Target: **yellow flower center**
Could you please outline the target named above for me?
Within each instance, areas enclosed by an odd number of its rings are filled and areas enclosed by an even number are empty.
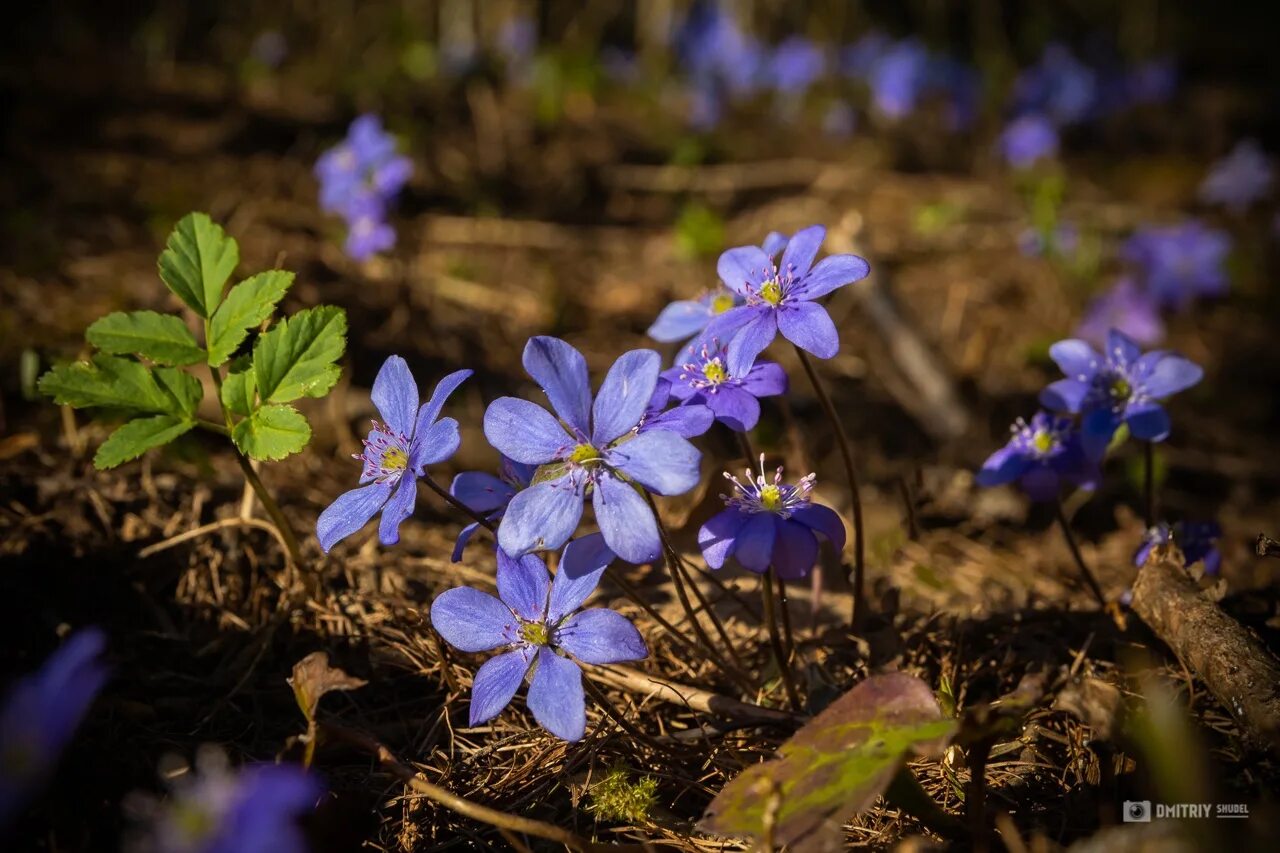
[[[383,452],[381,458],[381,468],[386,471],[403,471],[407,466],[407,456],[403,450],[397,446],[389,446]]]
[[[521,625],[520,632],[521,638],[526,642],[532,645],[544,646],[549,643],[549,632],[547,627],[544,623],[536,622],[526,622]]]
[[[1042,454],[1046,453],[1052,449],[1054,445],[1054,439],[1052,435],[1045,431],[1038,431],[1033,435],[1032,443],[1037,452]]]
[[[711,312],[717,315],[724,313],[733,307],[735,301],[733,295],[728,293],[718,293],[712,300],[710,304]]]
[[[173,822],[186,839],[192,841],[206,839],[215,828],[216,823],[213,815],[197,803],[183,803],[175,804],[173,811]]]
[[[702,371],[707,381],[717,385],[722,383],[728,378],[726,369],[718,358],[708,362],[703,366]]]
[[[782,501],[782,497],[779,487],[775,485],[769,484],[760,488],[760,505],[765,509],[771,511],[776,511],[781,507]]]
[[[580,464],[592,461],[600,458],[600,454],[598,450],[591,445],[584,443],[576,446],[570,455],[569,459],[571,462]]]
[[[766,303],[776,306],[781,302],[783,294],[781,285],[775,277],[765,282],[761,285],[759,295]]]
[[[1132,386],[1124,377],[1118,377],[1113,380],[1110,390],[1110,394],[1114,400],[1128,400],[1132,394]]]

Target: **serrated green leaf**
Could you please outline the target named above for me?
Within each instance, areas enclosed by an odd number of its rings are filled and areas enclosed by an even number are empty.
[[[232,436],[237,448],[254,460],[278,460],[298,451],[305,447],[311,437],[311,429],[305,417],[290,405],[267,404],[262,406],[235,426]]]
[[[258,338],[253,353],[253,364],[260,398],[265,402],[287,402],[303,396],[321,397],[331,389],[340,375],[340,369],[335,363],[342,355],[345,348],[346,316],[342,309],[331,306],[321,306],[301,311],[282,322]]]
[[[203,397],[203,387],[198,379],[188,372],[173,367],[156,367],[153,372],[156,382],[176,404],[176,411],[187,417],[193,417]]]
[[[255,406],[256,384],[255,375],[247,366],[238,372],[231,372],[223,382],[221,396],[223,405],[232,413],[243,416],[249,415]]]
[[[149,311],[117,312],[106,315],[89,326],[85,335],[87,341],[106,353],[121,355],[137,354],[161,365],[186,365],[202,361],[206,355],[180,317]]]
[[[122,463],[138,457],[148,450],[168,443],[189,431],[195,426],[194,421],[182,419],[169,415],[159,415],[129,421],[114,431],[99,448],[94,458],[94,466],[100,470],[112,468]]]
[[[58,404],[79,408],[100,407],[142,412],[165,413],[184,416],[195,408],[190,402],[191,390],[189,382],[194,382],[198,391],[199,383],[187,374],[173,368],[158,368],[156,372],[164,371],[166,385],[162,386],[153,372],[139,362],[116,356],[96,355],[91,362],[80,362],[57,366],[43,375],[38,383],[41,393],[52,396]]]
[[[280,300],[293,282],[294,273],[282,270],[272,270],[252,276],[236,285],[229,292],[225,300],[214,313],[211,320],[208,347],[208,363],[215,366],[223,364],[243,342],[250,329],[263,323],[272,313]]]
[[[238,244],[204,213],[191,213],[181,219],[168,239],[166,248],[159,258],[159,274],[166,285],[202,318],[209,318],[219,305],[223,288],[239,261]]]

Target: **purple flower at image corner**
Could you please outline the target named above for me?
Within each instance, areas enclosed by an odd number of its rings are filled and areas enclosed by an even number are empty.
[[[536,549],[558,549],[576,531],[589,490],[598,524],[610,549],[633,564],[651,562],[661,552],[657,521],[642,489],[661,495],[679,495],[693,488],[699,480],[700,451],[678,434],[660,429],[635,432],[654,394],[660,371],[660,357],[653,350],[632,350],[615,360],[593,401],[585,358],[572,346],[556,337],[531,337],[524,350],[523,366],[546,394],[556,417],[534,402],[505,396],[491,402],[484,416],[484,434],[495,449],[515,461],[544,468],[535,484],[517,494],[510,502],[498,529],[499,546],[516,558]]]
[[[794,34],[783,40],[774,50],[768,61],[767,76],[774,89],[780,93],[795,96],[802,95],[826,73],[827,60],[822,48],[811,40]]]
[[[204,749],[195,769],[172,782],[169,796],[162,801],[135,795],[131,807],[145,821],[131,848],[139,853],[307,853],[306,837],[297,824],[298,817],[313,810],[321,793],[320,785],[299,766],[284,764],[258,764],[232,769],[223,754],[215,750]]]
[[[1157,302],[1144,290],[1138,287],[1131,277],[1125,276],[1117,280],[1110,289],[1091,300],[1086,307],[1081,320],[1074,332],[1075,336],[1099,347],[1105,346],[1109,334],[1112,329],[1119,331],[1143,346],[1153,346],[1164,340],[1165,328]]]
[[[1216,298],[1226,296],[1230,283],[1226,262],[1232,246],[1231,238],[1226,232],[1210,228],[1198,220],[1193,219],[1169,226],[1147,226],[1140,229],[1128,239],[1121,249],[1121,257],[1133,265],[1143,286],[1162,306],[1177,310],[1185,310],[1198,298]]]
[[[636,628],[621,614],[606,608],[579,609],[594,591],[603,572],[614,557],[597,533],[566,544],[559,569],[552,580],[543,559],[531,554],[516,559],[497,549],[497,597],[469,587],[456,587],[437,596],[431,605],[431,625],[451,645],[464,652],[505,651],[485,662],[475,673],[469,713],[469,726],[477,726],[495,717],[508,705],[528,673],[532,670],[526,701],[536,721],[551,734],[568,741],[579,741],[585,733],[585,703],[580,662],[598,665],[640,660],[648,656],[646,645]]]
[[[830,255],[814,265],[814,261],[825,236],[825,227],[815,225],[797,232],[788,241],[780,259],[776,262],[762,247],[750,246],[729,249],[720,256],[716,269],[724,285],[745,300],[745,304],[728,311],[714,319],[703,334],[704,339],[717,339],[728,342],[725,364],[731,376],[745,376],[758,356],[773,340],[778,333],[802,350],[823,359],[833,357],[840,350],[838,333],[826,309],[814,301],[839,288],[865,278],[871,272],[867,260],[851,254]]]
[[[1171,431],[1171,420],[1161,401],[1198,383],[1204,377],[1202,368],[1185,358],[1168,351],[1156,350],[1144,354],[1136,341],[1114,328],[1108,335],[1106,347],[1101,353],[1083,340],[1071,339],[1056,342],[1048,352],[1066,377],[1051,384],[1041,392],[1040,402],[1053,411],[1081,414],[1083,439],[1090,452],[1100,456],[1121,424],[1126,424],[1133,438],[1154,442],[1163,441]]]
[[[497,477],[486,472],[473,471],[457,473],[450,487],[450,494],[474,511],[483,514],[491,522],[498,522],[505,512],[507,506],[515,494],[529,486],[536,472],[536,466],[519,463],[501,456]],[[465,545],[480,526],[479,522],[471,522],[459,532],[451,558],[451,562],[460,562]]]
[[[359,487],[342,494],[320,514],[315,530],[322,548],[327,554],[337,542],[358,531],[371,519],[380,512],[379,537],[383,545],[395,545],[399,540],[398,526],[414,511],[418,479],[425,475],[426,466],[447,460],[458,449],[460,438],[457,421],[451,417],[439,418],[440,413],[448,397],[473,371],[464,369],[450,373],[439,381],[428,401],[419,408],[419,390],[405,360],[398,356],[390,356],[381,367],[372,389],[372,400],[382,419],[373,421],[373,427],[364,441],[364,451],[354,457],[363,463]]]
[[[1037,114],[1027,114],[1011,121],[1000,134],[999,147],[1005,161],[1013,168],[1023,170],[1030,168],[1043,160],[1052,160],[1057,156],[1059,148],[1059,136],[1056,128],[1045,116]]]
[[[653,430],[667,430],[688,439],[699,436],[707,432],[715,422],[715,416],[711,409],[704,405],[683,403],[677,400],[677,405],[670,406],[673,399],[671,382],[660,375],[653,394],[646,409],[634,431],[638,434]]]
[[[1252,204],[1268,195],[1271,191],[1274,174],[1270,161],[1255,139],[1246,139],[1239,142],[1227,156],[1215,163],[1208,174],[1198,188],[1198,197],[1203,203],[1219,205],[1236,214],[1244,213]]]
[[[1090,490],[1096,487],[1100,474],[1096,456],[1086,452],[1080,433],[1070,418],[1056,416],[1042,411],[1036,413],[1029,422],[1019,418],[1011,428],[1011,437],[1008,443],[989,457],[978,472],[976,480],[980,486],[989,487],[1016,482],[1032,501],[1041,502],[1057,500],[1064,484],[1071,484]]]
[[[756,361],[745,374],[740,376],[730,373],[726,365],[727,350],[716,341],[692,345],[685,351],[686,361],[661,373],[661,377],[670,383],[671,394],[683,404],[706,406],[716,419],[738,432],[748,432],[757,424],[760,413],[759,397],[784,395],[788,387],[788,378],[781,366],[772,362]]]
[[[82,722],[108,677],[108,670],[100,659],[106,644],[106,636],[98,628],[85,628],[74,633],[46,659],[39,670],[14,682],[8,689],[0,706],[0,834],[4,831],[51,776],[64,749]]]
[[[1154,547],[1174,544],[1182,551],[1187,567],[1203,560],[1205,575],[1217,575],[1221,565],[1221,553],[1217,544],[1222,536],[1221,526],[1214,522],[1179,522],[1172,525],[1162,522],[1145,531],[1142,543],[1136,551],[1132,560],[1137,568],[1144,566]]]
[[[817,476],[811,473],[794,484],[783,483],[783,467],[777,468],[772,479],[765,478],[764,457],[761,453],[759,474],[746,469],[744,482],[726,472],[724,476],[733,485],[733,495],[721,495],[727,506],[699,529],[698,543],[709,568],[720,569],[731,556],[751,572],[764,573],[772,565],[781,579],[788,580],[804,577],[817,563],[819,545],[815,533],[824,534],[838,555],[844,551],[845,528],[838,514],[829,508],[813,502],[810,496]]]

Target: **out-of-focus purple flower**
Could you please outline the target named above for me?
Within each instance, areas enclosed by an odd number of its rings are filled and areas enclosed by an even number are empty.
[[[978,484],[987,487],[1001,485],[1017,481],[1023,490],[1034,502],[1056,501],[1064,484],[1073,484],[1086,489],[1095,489],[1100,475],[1096,458],[1086,452],[1079,432],[1070,418],[1060,417],[1041,411],[1034,415],[1030,423],[1020,419],[1011,427],[1012,436],[1007,444],[988,458],[976,476]]]
[[[1188,220],[1182,223],[1166,226],[1150,226],[1140,229],[1122,247],[1121,256],[1136,266],[1139,279],[1151,295],[1164,306],[1175,309],[1186,309],[1198,297],[1224,297],[1230,288],[1226,260],[1231,248],[1231,239],[1225,232],[1210,228],[1198,220]]]
[[[593,402],[585,358],[575,348],[560,339],[540,336],[529,339],[523,354],[524,367],[546,394],[558,418],[533,402],[504,396],[491,402],[484,415],[484,432],[492,446],[507,457],[529,465],[544,466],[535,483],[517,494],[509,503],[498,530],[499,546],[517,558],[533,550],[558,548],[571,537],[581,518],[584,500],[590,491],[597,521],[611,550],[633,564],[653,561],[661,551],[657,522],[641,488],[663,495],[682,494],[698,484],[700,453],[684,437],[662,429],[635,432],[654,394],[660,371],[660,357],[653,350],[635,350],[622,354],[611,367]]]
[[[853,135],[857,127],[857,116],[852,106],[844,100],[839,100],[830,104],[824,114],[822,121],[822,127],[824,134],[835,139],[846,139]]]
[[[1176,65],[1170,58],[1148,60],[1134,65],[1127,73],[1124,86],[1129,102],[1135,105],[1145,105],[1162,104],[1170,100],[1176,92],[1178,83],[1178,73]]]
[[[261,32],[256,36],[251,44],[249,53],[252,58],[266,68],[274,70],[282,64],[288,55],[288,45],[286,39],[279,30],[269,29]]]
[[[640,660],[648,656],[647,648],[637,629],[621,614],[603,607],[580,610],[613,557],[597,533],[571,542],[565,548],[558,572],[552,581],[545,563],[534,554],[515,559],[497,550],[497,597],[469,587],[456,587],[437,596],[431,606],[432,625],[446,641],[463,652],[480,652],[503,648],[503,652],[485,662],[475,673],[468,722],[473,727],[496,717],[510,702],[528,672],[533,669],[526,702],[538,723],[548,732],[567,741],[577,741],[585,734],[585,703],[579,662],[598,665]]]
[[[717,419],[736,431],[746,432],[754,428],[759,419],[760,409],[758,398],[786,394],[788,379],[780,364],[756,361],[745,375],[733,376],[726,366],[726,349],[714,341],[687,347],[685,362],[664,372],[661,376],[670,383],[671,394],[682,403],[707,406]]]
[[[1203,560],[1205,574],[1216,575],[1221,567],[1221,555],[1218,544],[1222,536],[1221,526],[1214,522],[1179,522],[1173,525],[1162,522],[1145,531],[1142,543],[1135,553],[1133,563],[1140,568],[1144,566],[1154,547],[1175,544],[1182,551],[1187,567]]]
[[[650,401],[635,430],[637,435],[651,430],[666,430],[686,438],[692,438],[702,435],[710,429],[716,417],[708,406],[697,404],[678,404],[673,407],[668,407],[673,399],[671,382],[660,376]]]
[[[794,96],[803,95],[826,71],[826,57],[822,49],[812,41],[801,36],[790,36],[781,42],[774,50],[768,62],[767,74],[774,89],[781,93]]]
[[[527,69],[537,47],[538,37],[537,25],[533,19],[526,15],[515,15],[504,20],[497,34],[496,45],[505,62],[510,70],[522,70]]]
[[[1143,346],[1154,346],[1164,339],[1165,331],[1158,304],[1147,292],[1137,286],[1131,277],[1126,276],[1119,279],[1109,290],[1090,301],[1075,332],[1076,336],[1098,347],[1105,346],[1109,331],[1116,329]]]
[[[8,690],[0,709],[0,834],[4,831],[32,796],[38,792],[52,774],[60,755],[84,718],[107,678],[107,669],[100,659],[106,643],[105,635],[97,628],[86,628],[75,633],[45,661],[40,670],[15,682]]]
[[[1056,128],[1045,116],[1037,114],[1026,114],[1010,122],[1000,136],[1000,150],[1006,162],[1015,169],[1027,169],[1042,160],[1056,158],[1059,148],[1059,137]]]
[[[928,79],[930,58],[924,46],[914,39],[903,39],[890,47],[882,53],[872,68],[869,81],[874,105],[880,113],[891,119],[901,119],[910,114],[915,108]]]
[[[496,522],[500,520],[507,506],[516,493],[529,486],[536,471],[536,466],[522,464],[502,455],[497,476],[477,471],[458,473],[451,484],[450,493],[473,511],[484,514],[489,521]],[[470,522],[459,532],[451,558],[452,562],[459,562],[466,544],[479,527],[479,522]]]
[[[384,221],[391,203],[404,187],[412,173],[412,161],[397,153],[394,137],[384,131],[378,117],[366,114],[354,120],[344,141],[322,154],[315,165],[315,174],[320,183],[320,203],[324,210],[341,215],[350,227],[345,249],[354,259],[363,260],[394,245],[395,233]]]
[[[793,234],[777,263],[763,248],[752,246],[734,248],[722,253],[716,268],[722,282],[732,291],[745,299],[745,304],[714,318],[704,333],[704,338],[728,340],[726,367],[731,375],[745,376],[758,356],[780,332],[788,341],[820,358],[832,358],[839,350],[839,337],[831,318],[816,300],[839,288],[866,277],[871,269],[865,259],[851,254],[831,255],[813,264],[825,235],[825,227],[815,225]]]
[[[648,336],[662,343],[685,341],[702,332],[713,319],[744,303],[746,298],[725,288],[717,288],[702,295],[694,300],[677,300],[667,305],[647,331]]]
[[[736,97],[754,91],[758,86],[766,60],[764,48],[740,27],[736,19],[717,4],[709,2],[695,3],[676,35],[677,52],[682,63],[696,83],[712,82]]]
[[[1220,205],[1237,214],[1244,212],[1255,202],[1263,198],[1270,192],[1273,178],[1272,164],[1255,139],[1246,139],[1239,142],[1228,155],[1214,165],[1199,187],[1198,196],[1203,203]]]
[[[399,540],[398,527],[413,511],[416,502],[417,480],[425,474],[426,467],[449,458],[458,448],[460,441],[457,421],[451,417],[439,418],[443,406],[450,394],[471,374],[472,370],[459,370],[444,377],[436,386],[429,400],[419,408],[418,388],[405,360],[398,356],[391,356],[383,364],[372,387],[372,400],[383,420],[373,422],[373,428],[364,441],[364,452],[355,457],[363,463],[359,487],[340,495],[318,518],[316,529],[321,548],[327,553],[337,542],[361,529],[372,517],[380,512],[379,537],[382,545],[395,545]]]
[[[1025,229],[1019,236],[1018,244],[1021,254],[1030,257],[1038,257],[1049,255],[1062,257],[1074,254],[1079,246],[1079,230],[1074,224],[1064,222],[1057,225],[1047,237],[1040,229],[1032,228]]]
[[[396,244],[396,234],[395,229],[382,219],[382,213],[380,205],[370,199],[358,205],[353,204],[349,212],[347,236],[344,245],[345,253],[354,260],[363,261],[375,255],[390,249]]]
[[[295,821],[299,816],[314,809],[321,787],[298,766],[260,764],[232,770],[220,753],[205,750],[197,763],[197,770],[182,777],[172,784],[171,796],[162,802],[134,798],[134,810],[144,813],[146,826],[131,848],[141,853],[306,853],[306,839]]]
[[[874,30],[865,34],[855,42],[842,48],[839,57],[839,67],[841,74],[852,80],[864,82],[869,80],[873,70],[882,57],[893,44],[893,40],[882,32]]]
[[[1078,59],[1065,45],[1055,43],[1047,46],[1037,64],[1024,70],[1015,81],[1013,94],[1015,113],[1035,112],[1044,114],[1060,125],[1069,125],[1085,120],[1095,107],[1098,95],[1097,73]]]
[[[1187,359],[1167,351],[1156,350],[1144,354],[1137,343],[1122,332],[1111,330],[1102,354],[1083,340],[1071,339],[1057,342],[1050,349],[1050,355],[1067,377],[1051,384],[1040,394],[1041,404],[1056,411],[1082,414],[1082,429],[1087,449],[1100,451],[1105,449],[1118,427],[1123,423],[1128,425],[1131,435],[1140,440],[1163,441],[1171,430],[1170,418],[1161,401],[1198,383],[1203,376],[1203,369]]]
[[[698,543],[708,567],[720,569],[733,556],[745,569],[762,574],[772,565],[782,579],[795,579],[807,575],[817,561],[819,545],[815,533],[821,533],[829,540],[837,553],[843,552],[846,531],[839,515],[829,508],[812,502],[811,495],[816,475],[811,473],[794,484],[783,483],[783,469],[779,467],[771,480],[766,478],[762,453],[759,474],[746,469],[744,482],[726,472],[725,476],[733,485],[733,495],[721,495],[727,507],[699,529]]]

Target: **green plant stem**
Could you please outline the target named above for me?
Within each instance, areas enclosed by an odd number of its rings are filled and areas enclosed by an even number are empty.
[[[780,637],[772,583],[774,571],[771,567],[762,577],[762,600],[770,641],[783,683],[793,711],[799,713],[803,708]]]
[[[859,484],[855,468],[852,450],[847,434],[830,398],[807,354],[798,347],[793,347],[812,385],[826,416],[833,426],[846,471],[852,506],[854,563],[851,584],[853,588],[853,604],[852,623],[854,630],[860,629],[865,619],[865,544],[863,514]]]
[[[1107,600],[1098,581],[1083,558],[1071,528],[1060,499],[1055,502],[1056,517],[1070,551],[1081,575],[1103,609],[1107,608]]]
[[[420,479],[433,491],[445,501],[496,535],[497,529],[496,525],[482,514],[470,508],[437,483],[427,474]]]
[[[1155,526],[1157,517],[1156,508],[1155,479],[1155,462],[1154,441],[1143,441],[1144,457],[1144,519],[1145,525],[1148,530]]]

